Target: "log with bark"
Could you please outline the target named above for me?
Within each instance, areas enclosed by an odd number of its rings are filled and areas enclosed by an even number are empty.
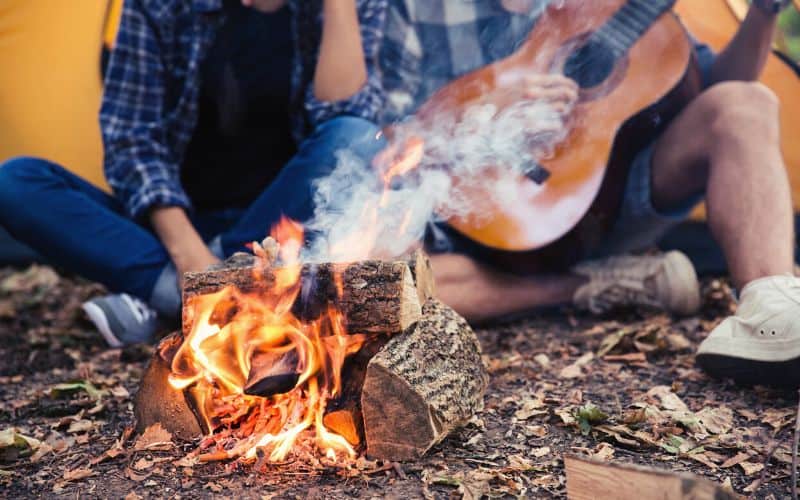
[[[168,379],[171,369],[172,359],[183,341],[183,337],[178,331],[161,340],[143,376],[140,387],[134,399],[134,413],[136,420],[136,431],[140,433],[153,424],[159,423],[177,439],[190,440],[203,434],[205,430],[201,426],[202,419],[194,412],[186,394],[182,391],[174,388],[170,385]]]
[[[409,258],[395,261],[383,261],[373,260],[347,264],[332,263],[304,264],[300,271],[301,288],[292,311],[300,318],[309,320],[317,317],[333,303],[343,313],[350,333],[396,333],[404,331],[417,322],[421,314],[421,304],[434,293],[429,260],[422,252],[415,252]],[[188,273],[184,276],[183,297],[183,331],[186,336],[191,331],[193,319],[192,301],[195,297],[217,292],[228,286],[233,286],[246,293],[259,293],[269,291],[276,283],[276,268],[269,266],[258,266],[255,258],[237,254],[234,258],[208,271]]]
[[[482,359],[480,346],[476,336],[465,320],[449,307],[432,298],[424,305],[422,319],[415,328],[405,334],[393,337],[369,363],[362,391],[361,401],[368,455],[377,458],[396,460],[412,460],[420,457],[457,427],[464,424],[477,412],[483,408],[483,400],[488,381],[488,373]]]

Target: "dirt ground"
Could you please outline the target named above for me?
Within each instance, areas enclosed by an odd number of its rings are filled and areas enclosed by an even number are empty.
[[[709,379],[694,367],[693,353],[707,331],[732,308],[731,294],[723,280],[706,280],[704,287],[705,304],[701,316],[679,319],[638,310],[597,319],[563,310],[478,331],[492,378],[486,397],[486,410],[434,449],[423,461],[401,464],[360,461],[338,466],[317,461],[294,459],[256,471],[233,464],[192,465],[182,460],[193,444],[137,446],[129,434],[133,423],[132,398],[152,350],[148,346],[109,351],[80,311],[80,303],[103,289],[95,284],[59,275],[44,266],[24,270],[0,269],[0,452],[0,497],[204,498],[218,496],[252,498],[402,498],[565,497],[564,453],[582,454],[609,461],[634,463],[676,471],[689,471],[726,485],[741,494],[764,498],[785,498],[790,492],[791,441],[798,396],[762,388],[742,388]]]

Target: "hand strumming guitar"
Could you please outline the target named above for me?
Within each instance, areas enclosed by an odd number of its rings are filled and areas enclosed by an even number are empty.
[[[557,113],[564,116],[569,115],[577,102],[579,95],[579,88],[576,82],[571,79],[559,74],[544,74],[527,77],[525,83],[526,88],[523,95],[525,99],[548,105]]]

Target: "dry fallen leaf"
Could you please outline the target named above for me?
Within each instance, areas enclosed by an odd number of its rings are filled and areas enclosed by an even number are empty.
[[[142,471],[151,468],[154,464],[154,462],[143,457],[142,457],[133,464],[133,468],[138,471]]]
[[[588,365],[594,358],[594,353],[588,352],[580,357],[573,363],[562,369],[559,374],[560,378],[564,378],[569,379],[581,377],[583,373],[582,367]]]
[[[745,461],[738,464],[742,469],[747,476],[752,475],[761,471],[764,467],[764,463],[753,463]]]
[[[733,412],[730,408],[724,407],[711,408],[707,407],[696,413],[696,417],[705,428],[712,434],[724,434],[730,431],[733,426]]]
[[[96,473],[88,468],[77,468],[77,469],[65,471],[62,478],[66,481],[77,481],[93,475]]]
[[[24,435],[14,428],[10,428],[0,431],[0,461],[9,462],[32,455],[42,444],[42,442],[34,438]]]
[[[734,456],[730,458],[723,463],[720,467],[723,468],[729,468],[739,464],[749,459],[751,455],[750,453],[741,452]]]
[[[535,416],[546,415],[548,412],[542,400],[536,398],[532,398],[525,401],[520,409],[515,412],[514,417],[518,420],[525,421]]]
[[[530,454],[537,458],[540,458],[547,455],[551,453],[551,449],[548,447],[543,447],[539,448],[532,449]]]
[[[167,451],[173,448],[172,435],[162,427],[161,423],[156,423],[146,428],[142,435],[136,440],[134,447],[134,451],[151,450]]]
[[[592,453],[592,457],[596,459],[606,461],[610,461],[614,457],[615,449],[610,443],[601,442]]]

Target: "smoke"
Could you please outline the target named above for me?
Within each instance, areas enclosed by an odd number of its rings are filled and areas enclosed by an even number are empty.
[[[315,213],[305,228],[316,235],[304,258],[310,261],[352,261],[370,258],[391,258],[404,254],[422,239],[429,224],[447,220],[454,217],[470,217],[479,222],[493,206],[512,211],[519,202],[518,183],[527,170],[552,154],[555,145],[566,137],[568,129],[564,114],[548,103],[522,99],[502,110],[493,104],[473,105],[460,116],[450,112],[438,112],[433,120],[410,119],[396,125],[389,148],[399,153],[422,138],[424,147],[418,166],[404,175],[392,178],[387,187],[383,176],[396,160],[396,155],[386,155],[371,163],[344,149],[337,153],[337,166],[330,176],[318,180],[315,185]]]
[[[430,225],[453,218],[470,218],[479,223],[492,209],[513,210],[520,202],[519,180],[539,162],[552,156],[555,146],[567,136],[569,129],[567,118],[571,109],[564,109],[564,101],[527,99],[522,89],[527,75],[521,70],[498,75],[498,89],[465,110],[454,110],[444,106],[425,114],[426,118],[411,117],[393,125],[388,150],[396,154],[383,154],[375,161],[369,161],[348,150],[337,153],[337,166],[330,176],[317,180],[315,187],[315,213],[304,225],[315,237],[304,253],[306,261],[352,261],[370,258],[392,258],[403,254],[420,243]],[[420,161],[416,168],[387,182],[384,176],[396,160],[411,145],[419,143],[420,138],[424,145]],[[527,0],[531,17],[538,17],[549,2],[560,6],[561,1]],[[529,196],[542,188],[529,181],[523,195]],[[490,44],[497,39],[486,39],[486,43]]]

